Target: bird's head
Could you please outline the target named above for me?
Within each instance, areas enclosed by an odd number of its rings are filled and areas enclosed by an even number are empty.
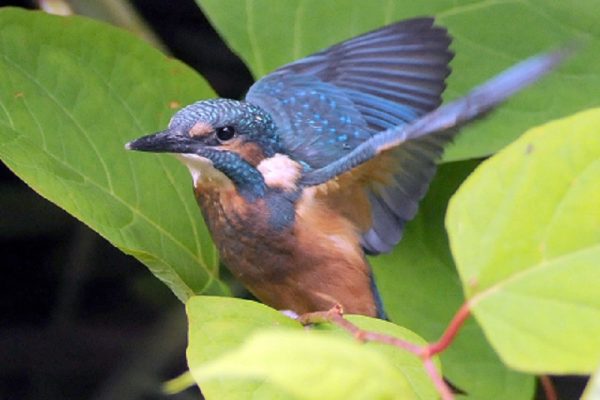
[[[266,189],[263,175],[257,168],[262,161],[270,159],[280,151],[279,139],[275,125],[270,115],[258,107],[247,102],[225,99],[213,99],[194,103],[177,112],[171,120],[166,130],[134,140],[126,145],[126,149],[142,151],[175,153],[189,168],[197,185],[207,181],[224,185],[234,184],[240,191],[259,198]]]

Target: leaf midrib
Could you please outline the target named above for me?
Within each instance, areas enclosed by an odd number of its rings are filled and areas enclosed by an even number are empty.
[[[538,272],[542,269],[547,268],[553,265],[571,257],[576,257],[582,253],[598,251],[600,254],[600,243],[594,245],[583,247],[575,251],[570,252],[551,259],[544,259],[528,268],[517,272],[511,275],[505,279],[490,286],[484,290],[475,294],[468,300],[471,305],[474,306],[481,301],[500,291],[505,287],[511,284],[527,278],[530,275]]]

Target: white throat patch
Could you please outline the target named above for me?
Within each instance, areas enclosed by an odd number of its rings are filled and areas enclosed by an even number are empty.
[[[258,171],[263,175],[266,185],[272,188],[278,188],[287,191],[294,191],[297,187],[297,180],[301,177],[302,169],[301,165],[297,162],[291,159],[286,155],[278,153],[272,157],[264,159],[257,166]]]
[[[223,188],[232,188],[233,184],[227,176],[213,166],[212,160],[193,154],[182,154],[174,154],[177,159],[178,159],[187,166],[192,176],[195,187],[208,185],[217,186]]]

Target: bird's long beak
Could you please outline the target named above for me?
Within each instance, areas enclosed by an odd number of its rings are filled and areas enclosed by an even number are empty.
[[[199,144],[188,136],[171,130],[167,130],[141,137],[130,142],[125,145],[126,149],[131,150],[151,152],[189,153],[194,153]]]

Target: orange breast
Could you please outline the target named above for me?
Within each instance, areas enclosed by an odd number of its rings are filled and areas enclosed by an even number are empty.
[[[370,282],[369,267],[359,244],[358,230],[349,220],[330,209],[314,195],[314,189],[307,189],[296,205],[295,220],[291,226],[281,230],[274,230],[269,223],[271,216],[267,201],[262,200],[249,204],[233,190],[226,191],[214,189],[197,191],[198,200],[224,263],[239,280],[260,300],[277,309],[294,311],[300,314],[308,312],[326,310],[339,303],[346,312],[371,316],[376,316],[376,308]]]

